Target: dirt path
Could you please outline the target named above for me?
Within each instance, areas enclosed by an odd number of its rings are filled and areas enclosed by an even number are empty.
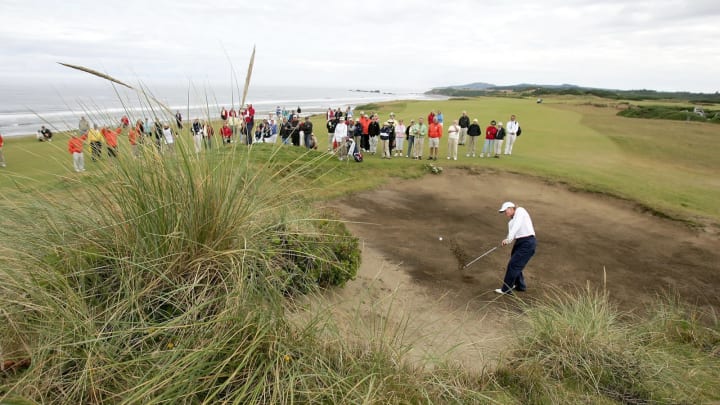
[[[377,190],[356,194],[333,203],[354,234],[360,237],[364,245],[362,267],[357,279],[331,298],[339,312],[361,308],[386,320],[391,312],[391,323],[400,325],[408,314],[411,321],[406,334],[418,338],[415,344],[423,356],[453,350],[452,358],[477,365],[495,357],[508,333],[514,306],[509,298],[491,292],[500,285],[511,248],[499,248],[462,273],[451,243],[471,259],[498,245],[507,232],[507,219],[497,211],[502,202],[508,200],[526,208],[532,217],[538,238],[537,252],[524,271],[529,290],[520,297],[539,299],[552,288],[584,288],[588,283],[595,288],[602,288],[604,281],[611,298],[624,310],[640,310],[662,291],[674,290],[688,302],[720,309],[720,298],[716,290],[720,285],[720,256],[716,235],[690,229],[685,225],[658,218],[642,212],[632,204],[603,196],[569,191],[565,187],[518,175],[473,169],[457,169],[435,176],[429,175],[419,180],[401,181]],[[386,312],[389,304],[394,311]]]

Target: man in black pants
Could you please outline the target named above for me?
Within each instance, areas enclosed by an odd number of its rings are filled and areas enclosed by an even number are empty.
[[[504,213],[506,217],[510,218],[508,225],[508,236],[502,241],[502,245],[506,246],[514,241],[510,259],[506,271],[502,287],[494,290],[497,294],[512,294],[512,290],[521,291],[526,291],[526,286],[523,274],[523,270],[535,252],[536,244],[535,233],[531,218],[526,210],[521,207],[517,207],[513,202],[504,202],[498,212]]]

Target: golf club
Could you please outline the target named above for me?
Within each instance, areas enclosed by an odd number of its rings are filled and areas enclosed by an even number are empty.
[[[463,270],[464,269],[468,267],[480,259],[491,253],[496,250],[499,246],[496,246],[494,247],[468,263],[463,266]]]

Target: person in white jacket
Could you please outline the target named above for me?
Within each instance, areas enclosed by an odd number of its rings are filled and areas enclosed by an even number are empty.
[[[454,120],[452,124],[448,128],[448,154],[447,159],[457,160],[458,145],[461,128],[458,124],[458,120]]]
[[[333,134],[333,139],[332,143],[333,153],[340,156],[343,154],[344,143],[348,135],[348,128],[347,124],[345,120],[341,118],[338,121],[335,127],[335,131]]]
[[[513,146],[515,141],[517,137],[517,133],[520,127],[519,123],[516,120],[515,115],[511,115],[510,121],[507,122],[506,127],[506,135],[504,155],[511,155]]]

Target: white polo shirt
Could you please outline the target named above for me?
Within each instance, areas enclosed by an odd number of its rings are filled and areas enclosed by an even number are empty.
[[[508,121],[506,125],[506,131],[511,134],[515,134],[517,131],[519,127],[519,123],[516,121],[511,121],[513,120],[509,121]]]
[[[521,207],[516,207],[513,217],[508,223],[508,234],[506,239],[511,241],[519,238],[536,235],[535,233],[531,218],[526,210]]]

